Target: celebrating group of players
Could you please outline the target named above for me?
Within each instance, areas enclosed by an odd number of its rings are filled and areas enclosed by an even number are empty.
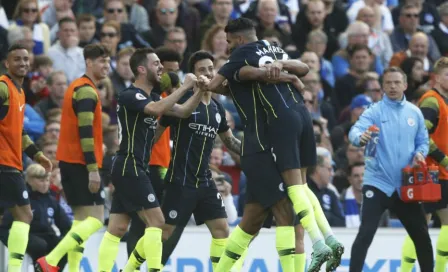
[[[148,271],[160,271],[176,246],[166,246],[177,228],[183,229],[193,213],[197,224],[206,224],[212,236],[210,256],[214,271],[225,272],[240,268],[250,244],[262,227],[270,227],[273,215],[276,223],[276,246],[283,271],[304,271],[306,260],[303,248],[303,226],[313,242],[313,257],[307,271],[319,271],[323,263],[327,263],[326,271],[333,271],[338,267],[344,248],[333,234],[317,199],[306,183],[306,168],[316,164],[316,147],[311,119],[299,91],[304,87],[298,77],[308,74],[308,67],[297,60],[291,60],[281,48],[266,41],[258,41],[251,20],[240,18],[230,22],[225,29],[229,46],[232,52],[228,62],[215,74],[212,55],[203,51],[195,52],[190,59],[190,71],[181,87],[162,99],[154,90],[160,85],[163,67],[157,55],[149,48],[135,50],[129,63],[135,77],[134,83],[127,89],[120,91],[118,98],[119,148],[114,158],[111,172],[112,182],[115,187],[109,224],[99,249],[99,263],[97,271],[108,272],[112,270],[118,252],[120,240],[128,230],[129,224],[144,224],[145,230],[131,227],[140,237],[123,271],[135,271],[146,259]],[[104,194],[98,170],[102,167],[102,143],[101,104],[95,85],[108,75],[110,58],[107,49],[100,45],[87,45],[84,50],[87,74],[71,83],[64,98],[57,158],[60,162],[61,178],[68,203],[74,211],[75,220],[71,230],[51,252],[37,261],[36,272],[55,272],[62,257],[68,253],[69,271],[79,271],[84,242],[103,225]],[[0,132],[8,139],[0,141],[0,200],[11,209],[14,219],[8,242],[10,272],[19,272],[27,243],[27,235],[32,215],[22,175],[22,150],[51,171],[51,164],[24,135],[22,144],[17,135],[22,134],[24,95],[20,87],[29,66],[28,51],[17,44],[9,49],[7,61],[8,74],[0,77],[0,105],[9,105],[5,115],[0,107]],[[212,178],[208,163],[216,135],[222,139],[227,148],[241,156],[241,167],[248,179],[246,203],[242,220],[230,235],[224,204]],[[167,127],[171,127],[174,138],[173,150],[168,171],[165,176],[163,201],[152,185],[148,167],[153,147]],[[212,92],[231,96],[244,125],[244,137],[242,142],[235,138],[227,124],[223,106],[211,97]]]

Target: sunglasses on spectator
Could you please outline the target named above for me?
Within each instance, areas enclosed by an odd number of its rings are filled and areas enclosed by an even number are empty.
[[[99,89],[103,89],[104,87],[104,85],[102,84],[100,84],[96,87]]]
[[[103,32],[99,35],[103,38],[108,37],[110,38],[113,38],[117,36],[117,33],[110,33]]]
[[[374,89],[367,90],[370,92],[381,92],[382,90],[378,88]]]
[[[124,10],[120,8],[116,9],[110,8],[111,9],[107,9],[107,12],[111,14],[115,12],[122,13],[123,11]]]
[[[419,18],[419,14],[404,14],[405,17],[410,18]]]
[[[159,11],[163,14],[168,14],[166,13],[174,14],[176,12],[176,8],[168,8],[170,9],[165,8],[161,8]]]
[[[309,104],[313,104],[314,102],[314,100],[306,100],[305,98],[304,102]]]
[[[36,8],[24,8],[21,10],[25,13],[37,13],[38,11],[38,9]]]

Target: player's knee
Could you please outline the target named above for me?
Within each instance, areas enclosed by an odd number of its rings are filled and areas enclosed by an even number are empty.
[[[227,220],[220,220],[220,222],[214,226],[211,230],[211,234],[213,238],[218,239],[223,239],[228,237],[229,235],[229,227],[226,221]]]
[[[277,225],[280,226],[292,226],[294,218],[294,211],[292,206],[290,202],[286,197],[275,204],[271,209],[276,221]]]
[[[163,228],[163,227],[165,224],[165,220],[163,215],[161,211],[159,212],[155,212],[150,214],[152,215],[145,215],[145,223],[146,227]]]
[[[126,233],[128,228],[128,224],[125,222],[116,222],[113,224],[109,224],[108,227],[107,231],[111,234],[117,237],[123,237]]]

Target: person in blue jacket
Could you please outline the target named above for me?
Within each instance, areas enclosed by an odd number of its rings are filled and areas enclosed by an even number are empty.
[[[433,271],[434,262],[433,251],[425,216],[421,203],[406,203],[401,200],[400,189],[402,182],[402,169],[408,165],[414,165],[424,161],[429,149],[429,139],[428,132],[424,123],[424,118],[419,108],[406,100],[404,93],[407,87],[406,75],[399,67],[390,67],[384,71],[383,84],[385,95],[382,100],[370,106],[361,116],[351,129],[349,135],[350,142],[357,147],[367,145],[365,155],[366,167],[364,175],[362,208],[361,217],[361,225],[351,250],[350,272],[362,272],[368,249],[371,244],[383,212],[388,209],[395,213],[402,223],[415,245],[420,266],[420,271],[425,272]],[[373,125],[377,126],[379,130],[378,136],[372,137],[372,133],[368,128]]]
[[[50,193],[49,188],[50,184],[49,180],[49,176],[41,165],[33,164],[26,169],[26,178],[30,203],[33,214],[33,219],[30,225],[29,240],[26,252],[34,261],[50,252],[56,246],[60,240],[70,229],[72,223],[65,212],[61,207],[58,202]],[[4,245],[7,245],[10,227],[13,221],[12,213],[6,211],[0,225],[0,239]],[[64,257],[58,265],[63,268],[68,261]],[[58,231],[54,230],[56,226]]]

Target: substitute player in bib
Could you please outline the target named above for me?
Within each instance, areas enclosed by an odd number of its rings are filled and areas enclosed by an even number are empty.
[[[130,214],[137,213],[146,226],[143,238],[143,246],[148,257],[147,262],[149,271],[160,271],[162,251],[162,228],[165,222],[163,214],[146,170],[149,162],[157,123],[157,117],[164,114],[175,117],[184,118],[188,117],[198,105],[204,92],[198,92],[182,105],[175,104],[186,92],[194,86],[196,79],[194,75],[188,74],[183,85],[169,96],[161,100],[159,95],[152,92],[154,86],[160,83],[163,67],[159,59],[151,48],[143,48],[135,51],[130,60],[130,65],[135,77],[135,83],[119,94],[118,103],[119,136],[120,146],[114,159],[111,172],[112,182],[115,187],[108,228],[104,236],[99,249],[99,265],[96,271],[105,272],[111,272],[118,252],[120,240],[126,232],[131,219]]]
[[[169,126],[173,129],[174,135],[173,153],[171,157],[170,165],[165,180],[165,196],[162,207],[166,222],[163,228],[163,240],[167,240],[177,228],[184,228],[193,214],[197,225],[206,224],[212,236],[212,242],[210,248],[210,258],[214,269],[224,250],[228,235],[229,229],[226,217],[225,206],[213,180],[209,168],[209,160],[217,134],[229,150],[239,154],[241,146],[240,141],[234,137],[225,117],[225,110],[219,102],[211,98],[211,92],[205,92],[201,102],[190,117],[182,119],[164,116],[160,120],[156,138]],[[189,70],[197,76],[203,75],[210,79],[215,75],[213,55],[204,51],[198,51],[189,58]],[[145,256],[142,239],[136,247],[126,266],[124,271],[132,271],[140,265]],[[162,264],[165,265],[174,248],[164,246]],[[193,89],[183,97],[179,102],[184,102],[193,95]],[[194,89],[199,89],[196,85]]]
[[[295,212],[299,215],[300,222],[313,241],[313,260],[310,265],[309,271],[318,271],[323,263],[327,261],[327,270],[332,271],[338,266],[344,249],[342,244],[336,240],[322,210],[319,202],[314,194],[306,185],[306,168],[315,165],[316,157],[314,134],[310,117],[303,102],[303,98],[298,91],[298,84],[280,83],[276,83],[280,78],[284,78],[283,69],[298,76],[304,76],[308,71],[307,67],[295,60],[289,60],[289,56],[280,47],[270,44],[266,41],[258,41],[253,23],[249,19],[242,18],[229,22],[226,28],[228,42],[230,47],[233,51],[229,62],[224,65],[220,71],[223,76],[211,82],[212,88],[230,76],[237,80],[253,82],[253,90],[267,115],[268,122],[267,129],[267,137],[271,146],[271,150],[284,180],[288,187],[288,194],[293,204]],[[269,84],[273,79],[276,84]],[[263,68],[254,70],[252,67]]]
[[[51,172],[52,168],[51,162],[37,148],[23,129],[24,116],[25,112],[25,94],[22,88],[23,81],[28,72],[30,65],[30,59],[29,54],[25,47],[17,44],[11,46],[8,50],[7,57],[5,63],[7,70],[5,75],[0,76],[0,188],[0,206],[8,208],[12,215],[14,220],[9,231],[8,246],[9,255],[8,262],[8,272],[18,272],[22,271],[22,263],[28,242],[28,234],[33,216],[30,205],[30,202],[23,173],[22,154],[24,152],[31,158],[38,162],[45,168],[47,172]]]
[[[79,267],[83,254],[83,244],[88,238],[103,226],[104,210],[104,197],[103,186],[100,179],[99,170],[102,166],[103,156],[102,147],[103,143],[101,102],[96,85],[107,76],[110,68],[110,53],[103,45],[93,44],[85,47],[83,52],[86,65],[86,71],[85,75],[73,81],[65,93],[62,111],[60,137],[56,156],[59,161],[61,173],[61,180],[67,200],[74,213],[74,220],[72,228],[69,232],[61,241],[48,255],[37,260],[36,267],[37,271],[49,272],[58,271],[57,264],[64,255],[68,253],[68,263],[70,272],[79,271]]]
[[[448,258],[448,57],[443,57],[436,62],[434,67],[435,79],[436,84],[433,89],[426,92],[419,101],[419,106],[425,119],[425,124],[430,135],[429,152],[426,161],[428,165],[434,164],[439,166],[439,180],[442,187],[442,199],[437,203],[424,203],[424,209],[429,222],[433,213],[436,213],[442,224],[436,247],[435,272],[445,272]],[[415,261],[417,258],[415,247],[410,237],[407,236],[403,245],[403,250],[401,271],[406,272],[412,271]]]

